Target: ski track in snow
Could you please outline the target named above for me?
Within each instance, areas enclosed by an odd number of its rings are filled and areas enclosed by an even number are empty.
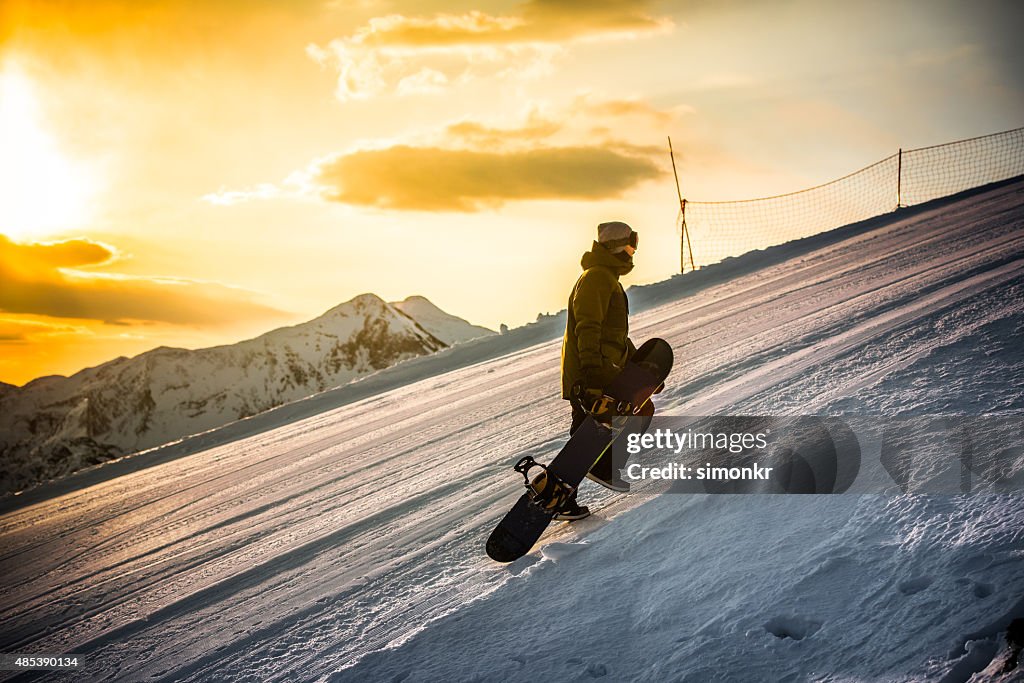
[[[792,578],[784,592],[803,584],[812,602],[824,584],[871,568],[851,547],[879,529],[876,514],[897,529],[913,523],[908,508],[942,505],[900,496],[881,507],[849,496],[836,504],[849,519],[841,545],[801,547],[798,529],[770,530],[786,513],[787,500],[761,498],[738,510],[724,497],[614,497],[586,482],[580,498],[599,510],[588,521],[553,526],[533,553],[507,567],[488,562],[482,551],[486,535],[521,493],[511,465],[526,453],[547,460],[563,445],[569,409],[557,396],[560,339],[500,358],[429,378],[276,429],[120,477],[0,516],[0,564],[6,589],[0,597],[0,652],[86,653],[90,680],[309,680],[402,674],[400,653],[421,657],[435,623],[471,639],[470,618],[485,619],[489,603],[513,609],[549,568],[597,553],[622,558],[642,539],[659,533],[656,522],[684,515],[750,540],[750,552],[774,532],[780,573],[789,565],[819,568]],[[633,340],[660,335],[673,345],[678,361],[658,402],[660,411],[694,415],[722,413],[801,414],[878,409],[889,414],[916,408],[897,397],[874,404],[859,398],[924,368],[956,363],[941,354],[1001,328],[1019,334],[1024,307],[1024,186],[1023,182],[1007,185],[887,225],[632,316]],[[700,578],[701,597],[724,616],[684,630],[704,643],[766,629],[796,650],[833,629],[795,596],[798,612],[776,614],[764,623],[723,623],[738,610],[736,591],[769,590],[768,584],[733,568],[689,559],[689,568],[716,576]],[[547,670],[582,679],[614,673],[616,664],[541,659],[520,671],[507,659],[471,670],[513,680]],[[651,680],[713,671],[682,660],[653,661],[630,675]],[[921,649],[886,664],[923,675],[941,670],[943,652]],[[908,600],[952,578],[924,574],[904,578],[901,590]],[[1021,410],[1019,378],[1009,379],[1016,392],[997,405],[971,404],[976,411]],[[628,575],[628,558],[614,570],[594,569],[585,583]],[[837,670],[856,672],[856,652],[834,652]],[[863,604],[881,604],[892,597],[881,582]],[[641,603],[618,628],[647,624]],[[471,668],[452,660],[449,679],[467,678]],[[717,662],[718,672],[745,665],[738,655]],[[749,507],[760,510],[769,526],[751,524]],[[899,615],[915,623],[934,617],[905,610]],[[829,681],[821,668],[816,678],[798,670],[778,673]],[[867,623],[854,636],[867,643],[873,625]],[[1017,570],[1024,552],[1020,535],[1015,537]],[[978,595],[996,589],[984,582],[971,584]],[[593,647],[613,647],[614,636],[606,634]],[[974,498],[978,514],[999,516]]]

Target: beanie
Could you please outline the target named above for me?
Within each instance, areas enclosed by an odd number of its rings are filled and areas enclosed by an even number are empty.
[[[606,246],[611,253],[618,253],[623,251],[626,245],[630,244],[630,238],[633,231],[630,226],[623,222],[616,221],[601,223],[598,227],[598,242]]]

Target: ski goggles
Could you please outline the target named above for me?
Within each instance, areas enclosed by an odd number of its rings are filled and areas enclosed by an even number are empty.
[[[612,248],[630,246],[635,250],[638,248],[639,238],[637,231],[632,231],[628,237],[615,240],[607,241],[603,243],[606,247]]]

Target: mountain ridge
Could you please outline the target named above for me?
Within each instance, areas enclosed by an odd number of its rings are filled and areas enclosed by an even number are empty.
[[[22,386],[0,385],[0,487],[5,492],[21,489],[43,479],[68,474],[81,468],[205,431],[346,383],[408,359],[432,353],[489,331],[448,315],[423,298],[436,313],[425,323],[376,295],[367,292],[335,306],[309,321],[273,329],[240,342],[196,349],[160,346],[132,357],[121,356],[66,376],[53,375],[36,378]],[[441,329],[444,341],[430,330]]]

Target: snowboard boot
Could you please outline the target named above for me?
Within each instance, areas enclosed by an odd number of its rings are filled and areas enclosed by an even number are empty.
[[[574,496],[568,500],[561,510],[553,517],[554,520],[565,521],[576,521],[590,516],[590,509],[586,506],[580,506],[577,502]]]
[[[618,470],[613,467],[611,452],[606,452],[595,464],[591,470],[587,473],[586,478],[607,488],[613,491],[620,492],[628,492],[630,489],[630,483],[622,479]]]

